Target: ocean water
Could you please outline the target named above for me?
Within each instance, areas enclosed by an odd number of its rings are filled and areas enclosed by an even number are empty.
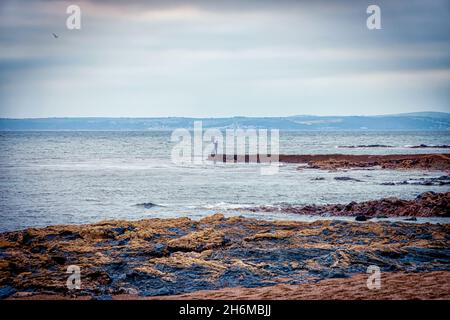
[[[205,163],[200,165],[187,164],[179,165],[172,163],[170,156],[174,143],[170,141],[171,132],[149,132],[0,132],[0,231],[20,229],[35,226],[88,223],[110,219],[137,219],[157,217],[175,217],[186,216],[196,219],[215,212],[221,212],[227,215],[241,215],[265,219],[301,219],[309,221],[318,218],[278,213],[254,213],[232,209],[264,205],[344,203],[389,197],[413,198],[424,191],[449,192],[449,186],[400,185],[386,186],[381,183],[442,176],[443,172],[372,170],[357,170],[332,172],[312,169],[297,170],[298,164],[280,165],[278,175],[260,175],[260,164]],[[421,144],[434,145],[450,144],[450,131],[442,132],[280,132],[280,153],[291,154],[345,153],[354,154],[421,153],[438,152],[449,153],[450,149],[429,148],[425,149],[413,149],[408,146]],[[338,148],[342,146],[371,144],[391,145],[391,148]],[[334,180],[340,176],[356,178],[362,182]],[[152,207],[137,206],[143,203],[154,203]],[[313,180],[319,177],[324,180]]]

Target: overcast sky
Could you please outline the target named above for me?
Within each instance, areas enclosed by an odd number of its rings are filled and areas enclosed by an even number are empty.
[[[194,116],[210,117],[229,116],[281,116],[301,114],[334,115],[380,114],[423,111],[450,111],[450,1],[392,1],[269,1],[262,0],[152,1],[61,1],[1,0],[0,5],[0,117],[108,116],[115,117]],[[81,30],[67,30],[66,25],[66,7],[72,4],[78,4],[82,10]],[[382,30],[369,30],[366,26],[368,4],[378,4],[381,9]]]

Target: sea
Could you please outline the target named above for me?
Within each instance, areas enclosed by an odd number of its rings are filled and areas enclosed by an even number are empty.
[[[6,231],[60,224],[82,224],[115,219],[134,220],[148,218],[163,218],[186,217],[197,219],[219,212],[227,216],[238,215],[260,219],[281,219],[311,221],[318,219],[336,219],[336,217],[324,217],[302,216],[277,212],[249,212],[246,208],[264,206],[345,203],[391,197],[411,199],[425,191],[450,192],[450,185],[425,186],[412,183],[388,185],[382,183],[409,181],[442,176],[445,172],[401,171],[375,169],[333,171],[310,169],[299,169],[299,164],[279,164],[277,173],[270,175],[261,174],[261,166],[268,164],[246,163],[224,163],[203,161],[199,164],[189,163],[174,163],[171,154],[176,142],[171,141],[171,131],[58,131],[40,132],[0,132],[0,231]],[[327,154],[331,153],[368,154],[450,153],[450,149],[436,147],[428,148],[410,148],[419,145],[438,146],[450,144],[450,131],[430,132],[384,132],[366,131],[330,132],[280,131],[279,146],[280,154]],[[449,223],[448,218],[419,218],[417,222]],[[358,179],[344,181],[334,179],[343,176]],[[345,220],[354,220],[350,217],[339,217]]]

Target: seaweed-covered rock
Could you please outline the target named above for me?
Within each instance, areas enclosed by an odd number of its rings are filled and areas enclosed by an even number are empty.
[[[414,200],[404,200],[393,197],[361,202],[351,202],[347,204],[309,205],[304,206],[282,205],[277,207],[269,206],[265,206],[250,208],[244,208],[241,210],[257,212],[269,212],[273,211],[312,215],[319,215],[354,216],[363,216],[370,217],[385,216],[383,217],[392,216],[439,217],[450,217],[450,192],[442,193],[426,192],[419,195]]]
[[[310,223],[290,221],[266,221],[234,216],[229,218],[219,214],[196,221],[188,218],[168,219],[148,219],[137,221],[106,221],[88,225],[69,225],[34,228],[0,234],[0,294],[1,298],[38,294],[57,294],[69,297],[89,297],[97,299],[108,299],[117,294],[149,296],[176,294],[238,286],[243,287],[255,287],[279,284],[292,284],[316,281],[322,279],[351,276],[356,273],[364,273],[369,265],[377,265],[384,271],[411,271],[424,272],[450,269],[450,225],[373,222],[362,223],[324,220]],[[81,289],[72,289],[67,286],[68,278],[73,275],[74,266],[80,270]],[[440,200],[435,194],[423,194],[420,199],[435,203]]]

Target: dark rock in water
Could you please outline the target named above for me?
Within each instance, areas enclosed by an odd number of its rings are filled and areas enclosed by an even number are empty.
[[[418,195],[416,198],[417,199],[423,199],[427,198],[431,196],[437,196],[440,194],[436,194],[438,193],[432,191],[428,191]]]
[[[376,218],[381,219],[385,219],[389,218],[385,215],[379,215],[377,216],[376,217]]]
[[[136,204],[135,206],[140,207],[147,209],[149,209],[153,207],[157,206],[159,205],[149,202],[145,203]]]
[[[424,178],[413,181],[408,182],[408,184],[421,185],[428,185],[426,186],[435,185],[440,185],[438,186],[446,185],[450,185],[450,175],[446,175],[442,176],[434,178]]]
[[[408,148],[442,148],[440,149],[444,148],[447,149],[445,148],[450,148],[450,145],[431,145],[421,144],[419,145],[411,146]]]
[[[416,185],[433,186],[437,186],[450,185],[450,175],[444,175],[444,176],[429,178],[422,178],[414,180],[406,180],[399,182],[393,183],[395,182],[387,182],[379,184],[381,185]]]
[[[390,148],[394,147],[390,145],[376,144],[372,144],[368,145],[356,145],[338,146],[338,148]]]
[[[313,181],[321,181],[326,179],[323,177],[317,177],[310,180]]]
[[[369,219],[365,216],[363,215],[360,215],[356,216],[355,220],[358,221],[366,221]]]
[[[319,155],[279,155],[280,162],[291,163],[306,164],[306,166],[302,166],[303,169],[308,168],[327,170],[362,168],[367,169],[377,167],[384,169],[420,170],[438,170],[450,172],[450,156],[447,154],[399,154],[377,155],[366,155],[330,154],[321,154]]]
[[[279,206],[263,206],[250,208],[246,207],[238,210],[257,212],[282,212],[309,215],[322,215],[351,216],[364,215],[368,217],[384,216],[388,217],[395,216],[399,216],[408,217],[412,216],[429,217],[433,216],[440,217],[450,217],[450,192],[439,193],[429,192],[424,192],[415,199],[407,200],[392,197],[362,202],[351,202],[347,204],[304,205],[299,205],[283,204]]]
[[[335,180],[340,181],[349,181],[362,182],[361,180],[345,176],[341,176],[343,177],[334,177]]]
[[[406,221],[417,221],[417,218],[415,217],[412,217],[404,219]]]

